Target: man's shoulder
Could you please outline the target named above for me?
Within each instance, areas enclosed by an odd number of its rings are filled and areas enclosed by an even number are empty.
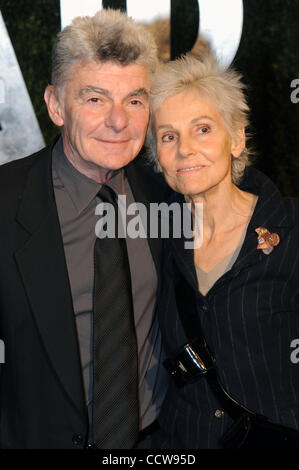
[[[14,200],[19,198],[22,193],[27,180],[27,176],[32,168],[37,162],[45,159],[51,155],[51,146],[44,148],[33,154],[4,164],[0,166],[0,201],[5,204],[11,204]]]
[[[28,156],[17,159],[4,164],[0,165],[0,177],[1,181],[7,178],[16,176],[19,174],[23,174],[27,173],[37,160],[41,158],[46,157],[51,151],[51,146],[43,148],[40,150]]]

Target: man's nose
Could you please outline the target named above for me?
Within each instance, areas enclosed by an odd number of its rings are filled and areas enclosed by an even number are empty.
[[[120,132],[125,128],[128,126],[128,122],[129,122],[127,113],[123,107],[124,106],[113,104],[106,118],[105,122],[107,127],[114,128],[112,129],[116,132]]]

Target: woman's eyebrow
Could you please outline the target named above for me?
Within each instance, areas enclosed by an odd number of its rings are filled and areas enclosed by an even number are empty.
[[[169,129],[174,130],[176,129],[170,124],[164,124],[162,125],[161,125],[157,127],[157,131],[165,129]]]
[[[204,119],[208,119],[212,121],[214,121],[214,119],[210,116],[206,115],[202,115],[200,116],[195,118],[190,121],[191,124],[193,124],[199,121]]]
[[[204,119],[207,119],[211,121],[215,122],[213,118],[207,115],[203,115],[192,119],[190,122],[190,124],[194,124]],[[176,130],[175,129],[172,124],[163,124],[159,126],[158,125],[157,130],[169,129],[174,130]]]

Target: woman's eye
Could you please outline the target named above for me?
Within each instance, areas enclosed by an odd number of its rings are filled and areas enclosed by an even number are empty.
[[[199,128],[198,131],[200,134],[205,134],[209,132],[210,128],[207,126],[203,126]]]

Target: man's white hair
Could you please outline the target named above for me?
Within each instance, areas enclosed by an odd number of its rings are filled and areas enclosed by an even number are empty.
[[[77,61],[90,61],[105,62],[112,61],[124,65],[133,63],[145,65],[152,74],[155,70],[158,62],[157,55],[157,49],[155,41],[150,32],[141,25],[136,23],[124,13],[118,10],[108,9],[103,9],[91,17],[88,16],[75,18],[70,25],[65,27],[58,35],[53,48],[52,59],[52,84],[57,88],[61,90],[66,82],[70,77],[72,70],[72,65]]]
[[[199,60],[188,54],[176,60],[161,65],[154,78],[151,91],[151,124],[149,127],[147,142],[150,146],[152,150],[151,157],[155,162],[157,168],[161,171],[157,160],[154,130],[154,114],[162,105],[166,99],[180,93],[195,90],[214,104],[224,120],[228,133],[233,138],[239,130],[247,127],[248,123],[247,114],[249,110],[244,93],[245,86],[241,81],[241,77],[235,70],[222,68],[212,54],[208,54]],[[244,172],[245,166],[249,164],[248,150],[244,150],[238,158],[232,157],[232,179],[235,184],[239,184]]]

